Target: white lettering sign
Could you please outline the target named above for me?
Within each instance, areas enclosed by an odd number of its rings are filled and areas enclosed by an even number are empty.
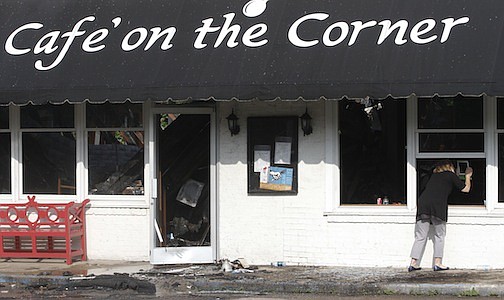
[[[299,33],[302,28],[310,22],[325,21],[331,16],[325,13],[314,13],[302,17],[292,23],[288,32],[288,38],[291,43],[297,47],[306,48],[315,46],[321,41],[326,47],[333,47],[341,44],[350,35],[347,45],[352,46],[357,42],[362,32],[373,28],[377,26],[381,26],[380,33],[377,39],[377,44],[380,45],[390,36],[396,31],[396,35],[394,41],[395,45],[402,45],[408,42],[405,37],[409,24],[407,20],[400,20],[394,23],[390,20],[383,20],[379,22],[375,20],[370,20],[365,22],[360,20],[354,21],[349,24],[341,21],[336,22],[321,30],[320,33],[314,32],[309,38],[301,39]],[[469,22],[469,17],[462,17],[458,19],[447,18],[438,23],[433,19],[428,19],[422,20],[413,25],[410,31],[409,37],[411,42],[421,45],[433,42],[438,39],[438,35],[432,34],[438,25],[443,27],[440,43],[446,42],[449,38],[451,32],[454,27],[465,24]],[[336,29],[339,34],[336,39],[330,39]]]
[[[121,26],[128,31],[121,38],[121,45],[114,46],[125,52],[138,51],[153,51],[157,49],[168,51],[174,47],[177,28],[173,26],[163,28],[159,26],[150,28],[140,27],[128,29],[122,23],[122,19],[119,15],[112,19],[112,28],[102,28],[91,31],[87,30],[90,24],[96,22],[96,17],[91,15],[78,20],[70,31],[63,33],[59,30],[46,31],[43,23],[39,22],[25,24],[12,31],[5,41],[4,49],[9,55],[18,56],[32,53],[38,56],[34,63],[35,70],[46,71],[56,68],[64,59],[74,43],[80,43],[80,49],[86,53],[100,52],[107,47],[106,43],[113,30]],[[385,41],[393,39],[393,43],[398,46],[410,43],[421,45],[437,42],[446,43],[456,28],[468,23],[471,19],[466,16],[456,18],[448,17],[439,21],[431,18],[420,20],[412,24],[408,20],[401,19],[394,22],[390,20],[356,20],[350,21],[334,20],[329,13],[317,12],[303,15],[292,21],[286,30],[288,43],[296,47],[302,48],[321,47],[350,47],[358,43],[364,38],[369,39],[371,34],[375,35],[377,45],[382,45]],[[268,24],[261,22],[247,22],[248,26],[238,23],[235,12],[230,12],[217,19],[211,17],[202,20],[201,25],[194,30],[195,36],[193,44],[194,49],[217,48],[235,48],[239,46],[254,48],[263,47],[268,44]],[[243,7],[241,14],[249,20],[260,17],[267,9],[267,0],[250,0]],[[26,35],[36,37],[33,42],[26,42]]]

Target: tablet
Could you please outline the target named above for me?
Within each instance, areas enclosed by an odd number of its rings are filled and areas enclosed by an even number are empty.
[[[456,171],[457,175],[465,175],[465,170],[466,172],[467,167],[469,167],[469,161],[465,160],[458,160],[457,163]]]

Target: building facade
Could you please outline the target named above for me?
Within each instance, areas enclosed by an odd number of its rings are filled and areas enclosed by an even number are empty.
[[[312,2],[270,1],[163,3],[151,0],[141,9],[121,5],[71,2],[60,12],[47,11],[40,2],[0,3],[15,15],[33,7],[29,14],[13,24],[2,14],[1,41],[3,45],[0,99],[0,202],[25,201],[28,195],[35,195],[40,202],[91,201],[86,213],[88,259],[142,260],[158,264],[183,263],[209,263],[225,258],[244,258],[253,265],[280,261],[293,265],[323,265],[400,267],[408,265],[414,230],[416,201],[436,160],[451,159],[462,177],[467,166],[474,168],[473,187],[468,195],[454,193],[450,199],[445,264],[461,268],[502,268],[504,217],[504,97],[504,77],[501,70],[500,40],[503,28],[497,0],[487,6],[471,0],[446,3],[408,1],[417,10],[405,9],[397,1],[389,0],[380,8],[368,9],[365,0],[336,11],[339,1]],[[433,252],[428,244],[422,265],[428,266]]]

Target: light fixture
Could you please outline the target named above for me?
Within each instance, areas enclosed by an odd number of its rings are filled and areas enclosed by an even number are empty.
[[[313,127],[312,129],[311,122],[312,118],[308,113],[306,107],[306,110],[304,114],[300,116],[301,126],[302,131],[303,129],[304,136],[311,134],[313,131]]]
[[[240,128],[238,124],[238,118],[234,113],[234,109],[233,109],[231,114],[226,118],[228,122],[228,127],[231,134],[231,136],[239,134]]]

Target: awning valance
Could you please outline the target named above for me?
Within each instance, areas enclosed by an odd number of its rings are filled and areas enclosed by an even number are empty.
[[[364,97],[383,98],[389,95],[400,97],[416,94],[420,96],[466,94],[504,96],[504,51],[503,46],[504,0],[338,0],[293,1],[289,0],[186,0],[182,1],[160,0],[127,1],[121,0],[20,0],[16,1],[0,0],[0,103],[27,103],[101,101],[124,101],[205,99],[226,100],[320,99],[359,98]]]

